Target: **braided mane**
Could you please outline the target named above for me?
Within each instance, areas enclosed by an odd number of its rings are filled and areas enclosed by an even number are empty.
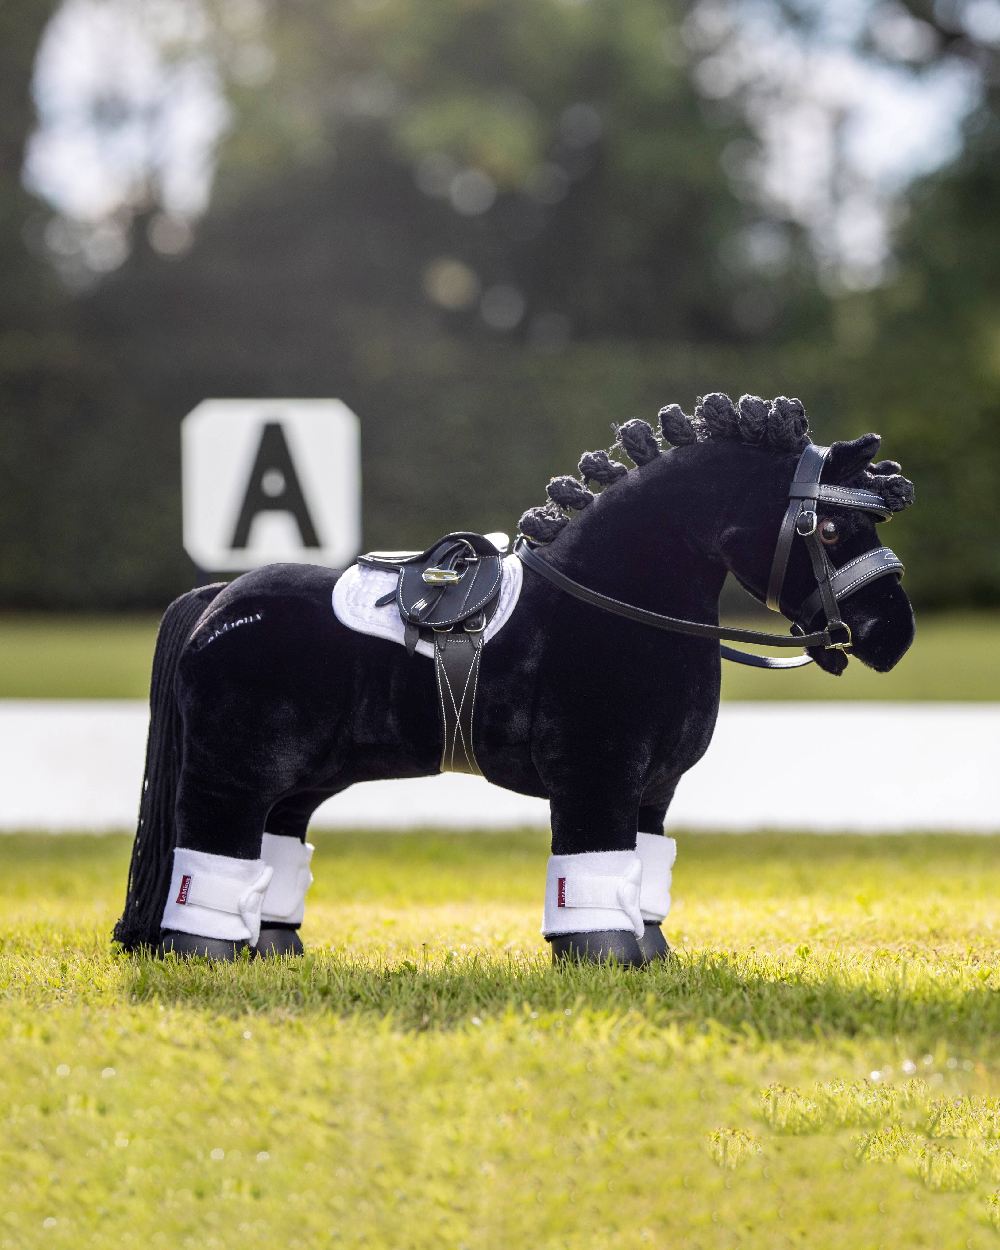
[[[590,482],[606,490],[626,476],[666,454],[666,449],[712,440],[728,440],[763,446],[779,452],[800,452],[810,442],[808,418],[800,399],[780,396],[770,401],[744,394],[735,405],[728,395],[716,391],[698,399],[693,416],[686,415],[678,404],[665,405],[658,413],[659,433],[643,419],[633,418],[616,427],[616,440],[610,449],[583,453],[578,465],[578,477],[563,475],[551,479],[546,489],[548,503],[526,510],[519,522],[519,533],[535,543],[550,543],[570,521],[571,512],[581,511],[594,501]],[[901,475],[899,463],[886,460],[870,466],[852,482],[880,494],[893,513],[913,503],[914,484]],[[633,461],[634,469],[610,457],[618,450]]]

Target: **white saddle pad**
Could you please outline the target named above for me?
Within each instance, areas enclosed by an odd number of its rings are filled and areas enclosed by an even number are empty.
[[[395,591],[398,580],[397,572],[356,564],[349,567],[338,580],[333,590],[332,603],[335,616],[342,624],[356,631],[404,644],[404,625],[394,599],[384,607],[375,607],[376,601],[387,593]],[[502,629],[514,610],[521,590],[523,569],[520,559],[514,555],[507,555],[502,562],[502,577],[497,608],[486,628],[484,639],[487,643]],[[431,642],[420,640],[417,644],[417,653],[429,657],[434,657]]]

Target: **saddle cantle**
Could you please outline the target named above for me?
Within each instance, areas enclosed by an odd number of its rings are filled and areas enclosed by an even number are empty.
[[[482,776],[473,748],[473,715],[485,626],[496,608],[502,582],[502,558],[509,541],[502,533],[486,536],[470,532],[457,532],[446,535],[423,552],[373,552],[360,556],[357,563],[399,574],[395,591],[377,601],[377,606],[386,606],[394,600],[404,624],[404,643],[412,656],[421,637],[433,640],[436,677],[443,732],[442,771],[460,771]]]

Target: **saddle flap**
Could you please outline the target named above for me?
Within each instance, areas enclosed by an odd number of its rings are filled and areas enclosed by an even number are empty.
[[[498,597],[502,579],[502,557],[496,546],[482,535],[458,532],[444,537],[417,558],[400,563],[396,600],[401,617],[408,624],[428,629],[443,629],[467,621],[483,612]]]

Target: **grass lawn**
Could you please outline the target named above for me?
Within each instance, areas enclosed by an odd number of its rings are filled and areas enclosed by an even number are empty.
[[[1000,701],[1000,667],[996,660],[1000,628],[1000,614],[921,616],[915,645],[892,674],[875,674],[856,661],[837,680],[814,668],[781,673],[723,664],[725,700],[794,700],[803,699]],[[99,618],[89,617],[0,616],[0,698],[146,698],[157,621],[150,617]],[[776,617],[748,622],[752,627],[784,631],[783,623]]]
[[[537,931],[547,840],[541,832],[510,835],[322,835],[302,959],[221,966],[128,958],[110,951],[106,937],[123,893],[127,839],[23,836],[0,838],[0,1037],[0,1247],[235,1247],[579,1248],[982,1247],[1000,1246],[1000,860],[991,838],[683,837],[668,928],[678,959],[642,973],[604,967],[551,969]]]

